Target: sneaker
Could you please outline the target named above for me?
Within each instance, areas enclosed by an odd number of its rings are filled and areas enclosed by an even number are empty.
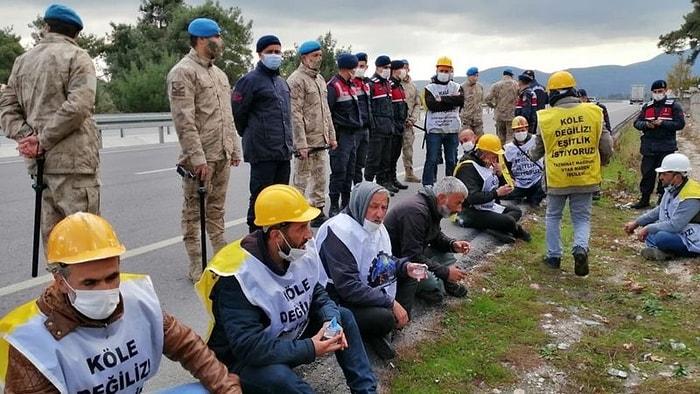
[[[521,239],[526,242],[531,242],[532,238],[529,232],[527,232],[521,225],[517,225],[515,236],[520,239]]]
[[[577,276],[584,276],[588,275],[589,271],[588,262],[588,251],[583,248],[579,246],[575,246],[573,250],[573,255],[575,263],[574,267],[574,271]]]
[[[484,231],[484,232],[492,236],[498,240],[499,241],[505,243],[514,243],[516,240],[516,238],[512,236],[495,230],[489,229],[488,229]]]
[[[630,206],[630,208],[635,209],[645,209],[650,207],[650,204],[648,200],[641,200],[636,203]]]
[[[672,258],[674,256],[657,248],[645,247],[641,252],[641,256],[647,260],[656,261],[664,261]]]
[[[380,358],[385,361],[390,360],[395,358],[397,354],[394,348],[387,337],[373,337],[368,339],[367,341],[370,345],[372,349],[377,355]]]
[[[329,219],[324,213],[322,210],[321,212],[317,217],[312,220],[311,219],[310,225],[311,227],[316,228],[320,227],[323,223]]]
[[[392,184],[398,189],[400,190],[404,190],[408,189],[408,186],[402,183],[395,179]]]
[[[421,178],[420,178],[415,175],[411,174],[407,174],[406,176],[405,174],[404,180],[405,182],[414,183],[419,183],[422,181]]]
[[[445,287],[446,293],[454,297],[461,298],[467,297],[468,291],[466,286],[460,283],[454,282],[446,282]]]
[[[548,267],[554,269],[560,269],[561,261],[561,257],[546,257],[543,259],[543,263]]]

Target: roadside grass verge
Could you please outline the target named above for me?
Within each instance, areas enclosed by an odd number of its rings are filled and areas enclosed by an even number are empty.
[[[697,260],[683,259],[664,265],[646,261],[638,255],[643,245],[625,234],[621,227],[639,213],[620,206],[636,196],[639,161],[639,140],[637,132],[630,127],[622,131],[616,143],[616,156],[604,170],[603,199],[595,202],[591,228],[590,276],[583,278],[573,275],[573,259],[569,253],[562,257],[562,271],[547,268],[541,262],[544,252],[544,210],[528,214],[525,222],[534,238],[530,244],[520,242],[500,253],[487,254],[471,274],[469,299],[450,302],[438,324],[428,330],[425,340],[400,348],[396,368],[382,374],[383,388],[392,393],[489,393],[496,389],[506,392],[522,387],[526,392],[647,393],[651,392],[700,393],[700,297],[697,290],[700,285],[700,273]],[[570,250],[572,234],[569,217],[563,218],[562,237],[565,252]],[[543,371],[533,383],[527,376],[534,371]]]

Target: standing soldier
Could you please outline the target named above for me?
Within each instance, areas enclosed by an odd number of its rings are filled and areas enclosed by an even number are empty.
[[[538,100],[536,95],[530,87],[532,80],[530,76],[523,74],[518,77],[518,96],[515,107],[515,116],[522,116],[528,121],[528,131],[532,134],[536,133],[537,125],[537,112]]]
[[[331,170],[329,192],[331,206],[329,216],[334,216],[347,206],[349,202],[353,178],[355,174],[356,142],[356,134],[362,132],[364,125],[356,89],[353,80],[358,63],[357,56],[345,53],[337,57],[338,72],[328,83],[328,104],[330,109],[338,143],[336,149],[330,153]]]
[[[44,178],[36,183],[46,185],[41,203],[41,233],[45,252],[47,238],[53,226],[68,215],[81,211],[99,214],[100,184],[98,177],[99,153],[99,138],[96,124],[93,118],[96,88],[96,74],[92,60],[85,50],[78,47],[75,40],[83,27],[83,22],[74,10],[63,5],[54,4],[48,7],[44,16],[43,38],[37,45],[16,59],[6,87],[0,100],[0,123],[6,137],[17,141],[20,154],[24,157],[30,174],[36,178],[38,158],[43,158]]]
[[[571,74],[565,71],[559,71],[551,74],[547,87],[551,107],[538,112],[539,124],[535,139],[535,146],[529,151],[531,159],[536,161],[543,157],[545,162],[545,190],[547,194],[546,215],[546,243],[547,253],[544,260],[545,265],[551,268],[560,269],[562,250],[560,223],[565,204],[568,198],[571,221],[573,226],[573,243],[574,273],[579,276],[585,276],[589,273],[588,256],[589,252],[590,222],[593,193],[598,190],[601,179],[601,165],[606,165],[612,154],[612,139],[609,131],[603,128],[603,118],[601,109],[593,104],[580,102],[576,96],[576,82]],[[564,130],[578,132],[574,138]]]
[[[420,115],[421,103],[417,88],[409,75],[410,71],[409,61],[403,60],[405,65],[406,73],[402,83],[404,90],[408,107],[408,116],[403,133],[402,158],[405,170],[404,181],[414,183],[420,183],[422,179],[414,174],[413,165],[413,146],[415,138],[415,132],[413,127],[419,119]]]
[[[513,71],[510,69],[505,69],[501,80],[492,85],[488,94],[485,99],[488,106],[495,109],[494,117],[496,124],[497,135],[503,144],[512,133],[511,127],[511,123],[514,116],[515,105],[518,95],[518,84],[513,78]]]
[[[352,79],[359,106],[361,119],[363,125],[361,130],[355,133],[356,156],[353,180],[353,184],[357,184],[363,182],[363,170],[366,165],[369,139],[370,119],[370,97],[369,78],[365,77],[367,69],[367,53],[359,52],[355,55],[358,60],[358,64],[354,71],[354,75]]]
[[[391,62],[391,74],[390,81],[392,92],[392,105],[394,126],[391,141],[391,156],[387,178],[389,184],[400,190],[406,190],[408,186],[400,182],[397,178],[397,171],[396,166],[402,150],[403,144],[403,134],[408,118],[408,107],[406,101],[406,97],[402,82],[406,74],[405,66],[402,60],[395,60]]]
[[[465,95],[465,104],[460,113],[462,128],[469,128],[478,136],[483,135],[483,112],[482,108],[483,94],[483,86],[478,82],[479,72],[477,67],[472,67],[467,70],[467,79],[461,85]]]
[[[299,66],[287,79],[289,86],[292,105],[292,118],[294,141],[294,149],[298,154],[295,159],[293,183],[304,195],[307,190],[307,182],[311,181],[308,196],[311,205],[320,210],[319,216],[310,222],[312,227],[319,227],[327,218],[323,211],[325,204],[325,196],[328,179],[327,169],[328,165],[328,153],[324,147],[336,148],[336,137],[327,100],[327,89],[323,76],[319,73],[322,59],[322,51],[320,43],[316,41],[306,41],[297,49],[301,59]]]
[[[545,87],[538,82],[535,77],[535,74],[533,70],[525,70],[522,74],[529,76],[532,80],[530,84],[530,88],[532,89],[535,94],[537,98],[537,111],[544,109],[548,103],[548,99],[547,94],[545,90]]]
[[[275,35],[261,36],[256,45],[259,61],[255,69],[242,77],[237,83],[232,94],[232,107],[236,128],[242,139],[244,161],[250,162],[250,199],[247,218],[250,233],[259,228],[255,223],[254,205],[258,194],[266,187],[273,184],[289,184],[290,164],[292,156],[292,136],[291,103],[289,87],[285,80],[278,75],[282,59],[281,43]]]
[[[666,97],[667,87],[666,80],[657,80],[651,84],[652,100],[644,105],[634,123],[634,127],[642,132],[640,150],[642,156],[641,167],[642,176],[639,187],[641,195],[639,201],[631,207],[637,209],[644,209],[650,206],[650,197],[654,190],[654,184],[658,183],[656,188],[659,204],[664,191],[662,183],[657,180],[656,168],[662,167],[662,162],[665,156],[677,150],[676,132],[685,127],[684,112],[680,105],[672,99]]]
[[[168,94],[171,112],[181,149],[178,164],[193,172],[198,179],[182,177],[182,186],[184,197],[181,223],[184,244],[189,258],[189,268],[188,277],[194,282],[198,281],[202,272],[201,242],[207,242],[200,239],[199,202],[198,190],[199,180],[206,181],[205,208],[206,228],[215,254],[226,245],[224,219],[226,194],[230,175],[230,166],[238,166],[241,160],[241,150],[239,138],[236,134],[229,99],[230,86],[226,74],[214,64],[214,59],[222,54],[223,46],[220,27],[215,21],[205,18],[196,18],[188,26],[191,49],[170,71],[167,78]]]
[[[371,115],[371,125],[367,159],[367,166],[365,170],[365,180],[372,182],[376,176],[377,183],[383,186],[393,194],[399,191],[388,179],[387,175],[391,160],[391,139],[394,128],[391,89],[389,79],[391,71],[390,66],[391,61],[388,56],[382,55],[375,60],[376,72],[370,79]]]

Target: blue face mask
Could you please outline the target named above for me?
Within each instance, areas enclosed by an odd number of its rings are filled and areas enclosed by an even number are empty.
[[[275,70],[279,69],[280,66],[282,61],[282,56],[278,54],[263,54],[262,62],[268,69]]]

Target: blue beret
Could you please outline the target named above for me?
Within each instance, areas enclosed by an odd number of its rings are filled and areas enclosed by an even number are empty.
[[[508,68],[506,68],[505,70],[504,68],[503,75],[508,75],[512,76],[514,75],[512,69]]]
[[[337,64],[339,69],[355,69],[358,65],[358,60],[356,56],[352,54],[346,53],[342,53],[337,58]]]
[[[401,61],[404,65],[408,65],[409,63],[407,59],[401,59]]]
[[[196,18],[189,24],[188,28],[188,32],[191,36],[198,37],[211,37],[219,35],[221,32],[219,25],[214,21],[210,19],[206,18]]]
[[[272,35],[266,35],[259,38],[256,44],[256,51],[257,53],[261,53],[265,48],[271,45],[281,45],[280,41],[276,36]]]
[[[81,31],[83,28],[83,23],[81,19],[73,9],[64,5],[60,4],[53,4],[46,9],[44,17],[44,20],[55,20],[70,24],[77,26]]]
[[[316,51],[321,50],[321,46],[319,42],[315,41],[306,41],[299,46],[298,50],[298,54],[301,55],[305,55]]]
[[[390,64],[391,70],[394,70],[401,69],[406,65],[400,60],[392,60]]]
[[[479,73],[479,71],[477,67],[472,67],[468,69],[466,74],[468,75],[466,76],[471,76],[475,75]]]
[[[357,57],[358,61],[363,61],[367,62],[368,58],[367,54],[363,52],[359,52],[354,55]]]
[[[390,65],[391,63],[391,61],[389,57],[385,55],[380,55],[382,56],[378,56],[375,61],[375,66],[380,67],[385,67]]]
[[[653,82],[651,86],[651,90],[660,89],[665,89],[667,88],[667,84],[665,80],[657,80]]]

